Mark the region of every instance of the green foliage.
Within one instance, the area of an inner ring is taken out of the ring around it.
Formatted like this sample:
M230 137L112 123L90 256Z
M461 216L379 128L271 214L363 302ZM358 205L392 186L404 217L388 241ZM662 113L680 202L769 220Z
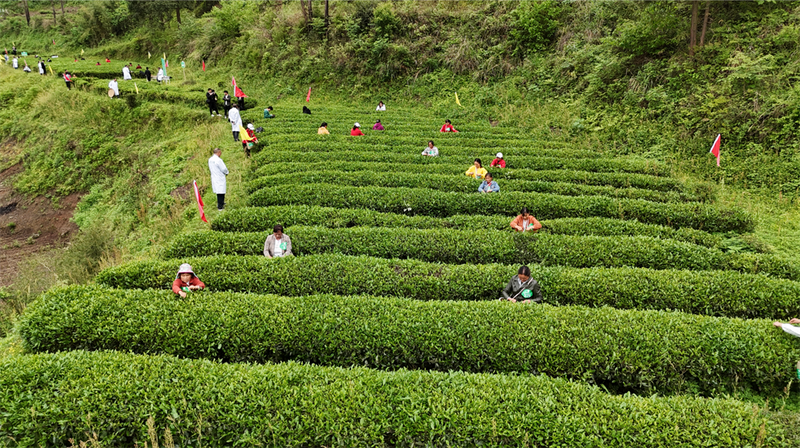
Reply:
M183 301L168 291L128 291L94 287L54 289L29 308L18 329L27 351L50 352L73 350L116 350L169 355L193 359L204 358L228 362L281 362L289 360L344 367L354 365L389 370L402 368L448 371L511 373L537 373L601 384L615 392L666 393L699 392L706 394L751 388L777 396L793 376L782 360L797 358L800 350L791 338L766 322L687 315L673 312L616 310L611 308L559 307L492 302L477 304L450 301L420 302L394 298L317 296L295 298L226 293L192 293ZM591 326L561 324L565 322L592 322Z
M481 230L386 228L359 227L332 229L321 227L292 226L285 231L292 239L292 252L296 255L315 255L327 253L350 255L364 255L382 258L416 259L424 261L460 264L467 263L540 264L544 266L597 267L640 267L656 269L733 270L748 273L757 273L793 280L800 280L800 271L793 263L771 255L724 253L719 250L706 248L682 242L639 236L598 236L513 234L509 232ZM163 257L174 258L201 255L261 255L268 232L239 233L203 231L179 235L166 246Z
M665 397L609 396L598 388L547 377L407 371L383 372L361 368L345 369L287 363L276 365L225 365L203 360L183 360L166 356L141 356L111 352L97 353L77 352L8 357L0 361L0 409L5 409L0 436L13 438L20 445L55 446L96 433L99 440L108 445L142 445L148 441L147 418L158 435L167 427L176 445L218 447L236 445L323 445L370 446L374 445L527 446L533 441L546 446L589 445L611 440L621 447L693 445L698 439L721 446L753 446L757 437L763 448L786 446L786 427L753 405L727 399L701 399L689 396Z
M545 219L568 217L605 217L621 219L638 220L645 223L719 231L735 230L741 232L752 230L754 226L753 218L741 210L734 210L695 203L659 203L627 199L615 199L598 196L580 196L576 197L517 192L503 192L495 194L468 194L436 191L421 188L345 187L329 184L319 183L294 186L277 194L273 188L265 188L251 194L248 200L250 206L303 205L327 206L339 208L363 208L384 212L444 217L460 214L503 214L514 217L524 205L538 218Z
M496 300L500 291L517 271L517 266L494 264L472 265L451 265L410 260L389 260L362 256L352 257L334 254L312 256L266 259L262 256L217 256L164 261L132 262L104 270L96 277L97 283L120 288L170 288L180 263L189 262L203 281L214 291L253 292L295 296L319 293L344 295L363 294L411 298L419 300ZM532 266L532 275L541 285L545 302L550 304L600 306L606 305L622 309L638 309L675 310L689 313L732 317L785 319L800 314L800 304L796 299L800 293L800 282L772 279L765 276L725 271L710 271L654 270L634 268L574 268Z
M558 20L561 9L559 3L551 0L539 1L521 0L513 15L515 20L513 28L510 33L515 45L514 54L518 56L524 56L528 53L541 51L546 49L552 41L559 25Z

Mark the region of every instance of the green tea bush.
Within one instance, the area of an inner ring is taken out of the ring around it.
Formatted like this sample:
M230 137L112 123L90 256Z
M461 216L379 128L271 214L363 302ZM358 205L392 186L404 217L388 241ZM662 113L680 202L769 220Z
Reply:
M716 232L733 231L742 232L751 231L755 224L753 218L742 210L728 209L697 203L657 203L641 200L608 198L600 196L581 196L575 197L546 194L515 192L502 192L495 194L469 194L434 191L422 188L347 187L321 183L290 186L286 188L265 188L252 193L247 200L250 206L295 205L309 205L342 208L364 208L384 212L445 217L460 214L486 215L497 214L516 216L524 205L539 219L547 219L571 217L601 217L634 220L651 224L665 225L677 228L687 227L712 230Z
M462 172L467 170L472 164L475 157L467 155L458 155L450 156L442 153L437 157L422 157L421 150L412 154L400 154L388 152L360 151L356 153L348 151L334 152L274 151L264 151L253 157L253 164L257 166L274 163L282 163L288 160L305 163L343 161L382 162L399 163L406 165L406 170L413 170L417 165L442 164L463 164ZM578 159L555 157L528 157L515 159L513 168L544 170L558 169L597 172L619 172L643 174L648 174L658 176L669 176L671 168L659 162L644 160L630 160L614 158ZM484 161L487 168L491 161Z
M73 352L0 358L0 411L0 436L20 446L65 446L95 433L99 443L109 446L142 446L149 440L147 420L159 436L168 430L175 446L225 447L243 445L284 446L531 446L567 446L668 447L696 445L699 440L708 445L735 447L760 445L764 448L786 446L786 426L752 405L729 399L704 399L688 396L663 397L611 396L595 387L548 377L411 371L382 372L363 368L346 369L291 363L272 365L220 364L205 360L185 360L167 356L145 356L111 352Z
M120 288L170 288L178 266L185 262L190 263L203 281L214 291L253 292L295 296L324 293L341 295L370 294L380 296L404 297L419 300L455 300L476 301L498 299L501 290L517 271L518 266L497 264L469 265L453 265L406 260L327 254L312 256L267 259L262 256L215 256L162 261L132 262L104 270L96 278L97 283ZM566 305L611 306L621 309L673 310L696 314L746 318L773 318L784 319L800 315L800 283L757 275L726 271L655 270L636 268L597 268L543 267L533 265L532 276L540 283L545 303Z
M474 193L480 184L477 180L464 176L423 174L402 172L377 172L367 171L351 172L329 171L267 175L247 183L246 189L251 192L267 187L279 185L290 188L294 185L312 183L328 183L343 186L367 186L425 188L449 192ZM643 189L627 188L620 189L606 186L592 186L561 182L549 182L518 180L503 180L500 191L514 191L548 193L569 196L587 196L596 195L646 200L656 202L686 202L698 200L696 196L675 192L662 192ZM280 166L276 165L275 170L280 172Z
M505 179L510 180L544 181L549 182L564 182L620 188L638 188L668 192L672 191L681 192L686 192L686 186L677 179L666 177L660 177L642 174L622 173L597 173L586 171L562 170L533 170L505 168L507 169L490 169L495 179L501 182ZM280 164L280 172L284 174L295 173L320 172L334 168L338 171L343 172L373 171L378 172L409 172L408 165L397 163L351 162L337 162L334 166L330 162L302 163L289 162ZM462 176L466 170L465 164L435 164L417 165L413 166L413 172L417 173L450 175L455 177ZM274 174L275 167L268 164L255 168L251 177L253 179L263 176ZM706 192L698 196L708 200L713 199L713 195Z
M382 297L316 295L300 297L280 297L233 293L193 293L181 300L169 291L118 290L91 286L50 290L28 310L18 330L28 351L117 350L195 358L208 358L228 362L279 362L291 360L346 367L354 365L389 370L404 368L447 371L540 373L602 384L616 392L632 390L642 393L723 392L748 387L776 395L792 378L791 363L800 353L792 338L771 326L769 322L698 316L672 312L514 304L507 302L468 303L448 301L424 302ZM564 323L592 322L590 326Z
M437 218L426 216L411 216L393 213L386 213L363 209L341 209L326 207L297 205L293 206L251 207L229 210L211 222L211 230L228 232L271 231L274 224L281 224L285 227L301 225L341 228L362 226L371 227L402 227L422 229L488 230L500 230L512 232L510 225L511 217L500 215L455 215L445 218ZM548 233L568 235L629 236L649 236L657 238L677 240L709 247L720 247L721 238L703 231L689 228L676 229L659 225L646 224L634 221L605 218L563 218L559 219L542 220L543 227L539 234Z
M294 226L285 231L292 239L294 255L315 255L327 253L337 253L347 255L364 255L383 258L418 259L424 261L456 264L467 263L540 264L548 266L593 267L641 267L655 269L724 270L765 274L779 278L800 280L800 271L790 262L772 255L727 253L683 242L640 236L631 237L514 234L500 231L357 227L332 229L323 227ZM257 255L262 253L265 240L271 232L240 233L201 231L179 235L167 244L163 255L167 258L178 258L199 255Z

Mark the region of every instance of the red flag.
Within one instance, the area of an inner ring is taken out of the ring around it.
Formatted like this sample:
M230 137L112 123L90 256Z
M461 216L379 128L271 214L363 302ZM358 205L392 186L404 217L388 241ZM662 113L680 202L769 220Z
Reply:
M237 86L234 87L235 95L236 98L245 98L248 96L243 93L243 91Z
M53 39L52 43L55 44L55 39Z
M206 67L205 61L203 59L202 64L202 70L205 71Z
M232 86L235 87L236 87L236 84L235 77L232 76Z
M311 87L309 87L309 88L306 100L308 102L310 101L311 89Z
M204 211L204 204L200 195L196 180L194 180L193 183L194 190L197 202L201 217L201 220L207 223L208 222L205 216Z
M169 68L169 64L167 59L165 62L165 67L168 68Z
M718 134L713 144L712 145L710 152L712 154L716 157L718 168L720 165L720 154L721 138L721 134Z

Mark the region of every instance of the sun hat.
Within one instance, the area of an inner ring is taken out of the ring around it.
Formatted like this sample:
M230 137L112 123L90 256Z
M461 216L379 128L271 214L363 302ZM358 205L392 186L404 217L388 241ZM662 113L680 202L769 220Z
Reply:
M178 279L182 273L189 273L193 275L193 277L197 277L198 276L194 273L192 268L190 264L186 263L182 264L181 264L178 270L178 272L176 276L176 279Z
M247 126L247 128L251 130L255 130L255 128L253 124L251 123L250 122Z
M357 121L354 125L355 127L360 128L360 125Z
M499 151L496 155L497 158L503 158L503 154L500 152Z

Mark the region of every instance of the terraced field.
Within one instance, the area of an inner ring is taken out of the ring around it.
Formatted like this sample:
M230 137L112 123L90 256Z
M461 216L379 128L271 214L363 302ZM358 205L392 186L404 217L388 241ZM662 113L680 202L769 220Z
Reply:
M145 422L150 416L159 432L167 427L178 446L516 446L563 447L792 446L792 429L769 411L727 396L742 391L767 398L780 396L792 379L800 347L767 320L800 316L800 269L771 253L725 253L719 232L751 232L756 222L744 212L717 206L710 186L683 184L664 163L572 149L567 143L526 138L525 129L457 121L458 134L439 134L443 119L410 105L389 105L388 113L329 104L314 106L314 116L287 113L266 121L258 108L245 110L244 118L264 127L245 182L249 206L222 212L206 231L182 234L164 248L162 259L132 262L104 270L93 285L53 289L28 308L18 330L30 355L0 361L0 408L15 410L1 418L0 434L28 434L20 445L61 445L72 435L91 431L115 447L150 441ZM495 300L521 263L529 265L542 288L543 304L518 304ZM478 194L478 181L463 175L477 157L487 166L498 150L504 153L508 168L489 168L500 186L500 193ZM137 101L168 102L202 107L202 91L146 85ZM168 291L178 265L190 262L209 289L181 299ZM283 224L296 257L269 260L260 255L273 224ZM508 224L524 206L544 224L537 234L514 234ZM349 137L353 121L369 127L379 118L387 129ZM438 159L419 155L429 139L440 149ZM91 91L103 92L103 73L86 80ZM333 135L316 135L320 121L327 121Z

